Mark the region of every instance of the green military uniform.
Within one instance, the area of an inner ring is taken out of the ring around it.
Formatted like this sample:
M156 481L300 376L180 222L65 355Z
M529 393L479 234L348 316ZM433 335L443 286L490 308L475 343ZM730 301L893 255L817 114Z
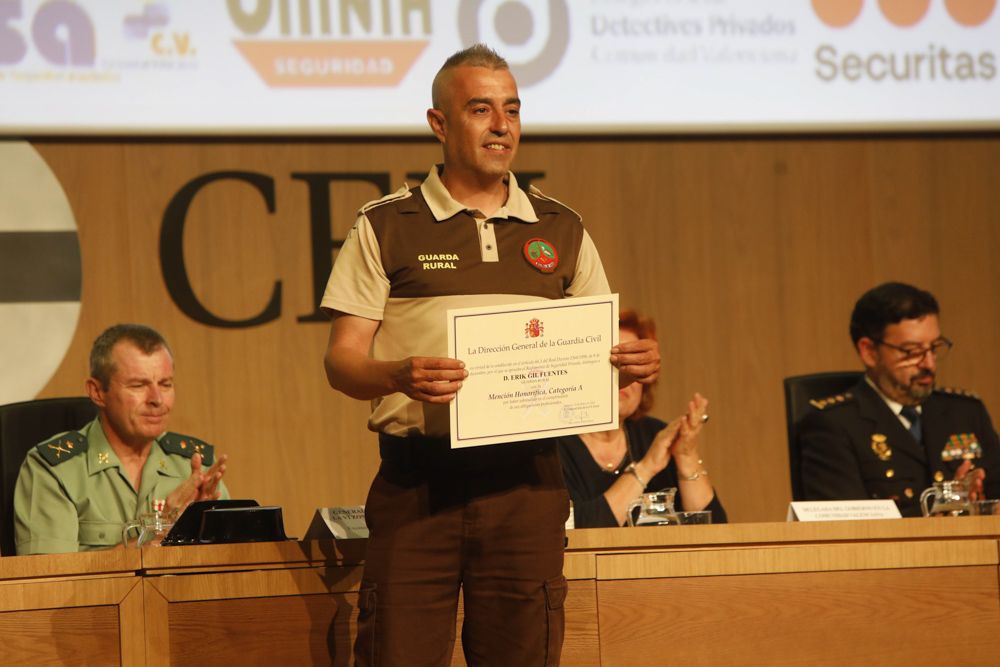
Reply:
M122 541L122 525L151 510L152 501L163 499L191 475L191 456L201 452L205 469L214 462L214 447L194 438L168 432L155 439L143 469L138 492L131 484L118 457L109 444L99 421L95 419L78 431L61 434L38 445L30 451L22 465L16 484L14 506L15 540L18 555L83 551L112 547ZM219 489L225 499L228 492L220 481Z

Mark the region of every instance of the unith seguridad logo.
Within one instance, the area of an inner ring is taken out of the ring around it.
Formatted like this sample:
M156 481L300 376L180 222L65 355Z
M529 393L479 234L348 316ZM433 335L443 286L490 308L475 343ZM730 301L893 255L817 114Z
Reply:
M279 0L257 0L253 2L226 0L229 17L242 36L233 40L235 47L269 87L389 87L398 85L431 41L431 2L397 3L339 3Z

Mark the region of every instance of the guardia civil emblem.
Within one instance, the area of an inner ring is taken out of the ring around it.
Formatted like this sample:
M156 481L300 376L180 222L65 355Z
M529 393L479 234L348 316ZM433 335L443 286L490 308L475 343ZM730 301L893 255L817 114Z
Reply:
M523 253L526 260L534 267L543 273L551 273L555 270L559 262L557 250L550 243L543 239L539 238L534 238L527 241L523 248Z
M891 459L892 453L891 447L887 444L887 437L883 434L876 433L871 436L871 448L874 454L882 461L887 461Z
M533 318L525 326L525 338L534 337L541 337L544 332L544 325L538 318Z

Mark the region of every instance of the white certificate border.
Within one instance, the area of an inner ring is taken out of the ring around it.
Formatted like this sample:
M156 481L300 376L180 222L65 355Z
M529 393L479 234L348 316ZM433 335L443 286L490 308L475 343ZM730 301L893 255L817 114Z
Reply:
M487 308L489 312L448 315L451 332L449 354L457 355L459 348L457 325L459 319L470 317L480 317L492 315L505 315L522 312L533 312L566 308L577 308L585 306L608 306L610 311L612 342L618 330L618 294L612 294L604 296L561 299L550 303L542 302L533 302L512 304L508 307ZM534 440L593 431L608 430L618 426L618 414L611 414L607 421L597 421L560 428L492 434L486 436L462 437L459 432L459 423L458 414L461 389L454 398L454 415L451 420L453 430L451 434L452 448L456 448L457 443L489 440L494 441L498 438L525 436L510 440L511 443ZM611 404L609 409L613 413L617 412L616 394L619 390L617 379L617 369L608 362L611 377ZM504 444L504 442L482 442L483 447L492 444ZM463 448L477 446L470 444L457 446Z

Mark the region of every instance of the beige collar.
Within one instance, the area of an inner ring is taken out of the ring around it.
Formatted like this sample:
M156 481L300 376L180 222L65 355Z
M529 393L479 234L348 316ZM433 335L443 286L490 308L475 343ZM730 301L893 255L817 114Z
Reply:
M444 165L434 165L419 188L436 221L441 222L449 219L462 212L469 211L475 215L478 211L467 207L453 198L440 179L440 172ZM518 185L515 176L509 171L506 181L508 188L508 198L502 207L490 219L506 219L529 223L538 223L538 218L532 205L526 194Z

